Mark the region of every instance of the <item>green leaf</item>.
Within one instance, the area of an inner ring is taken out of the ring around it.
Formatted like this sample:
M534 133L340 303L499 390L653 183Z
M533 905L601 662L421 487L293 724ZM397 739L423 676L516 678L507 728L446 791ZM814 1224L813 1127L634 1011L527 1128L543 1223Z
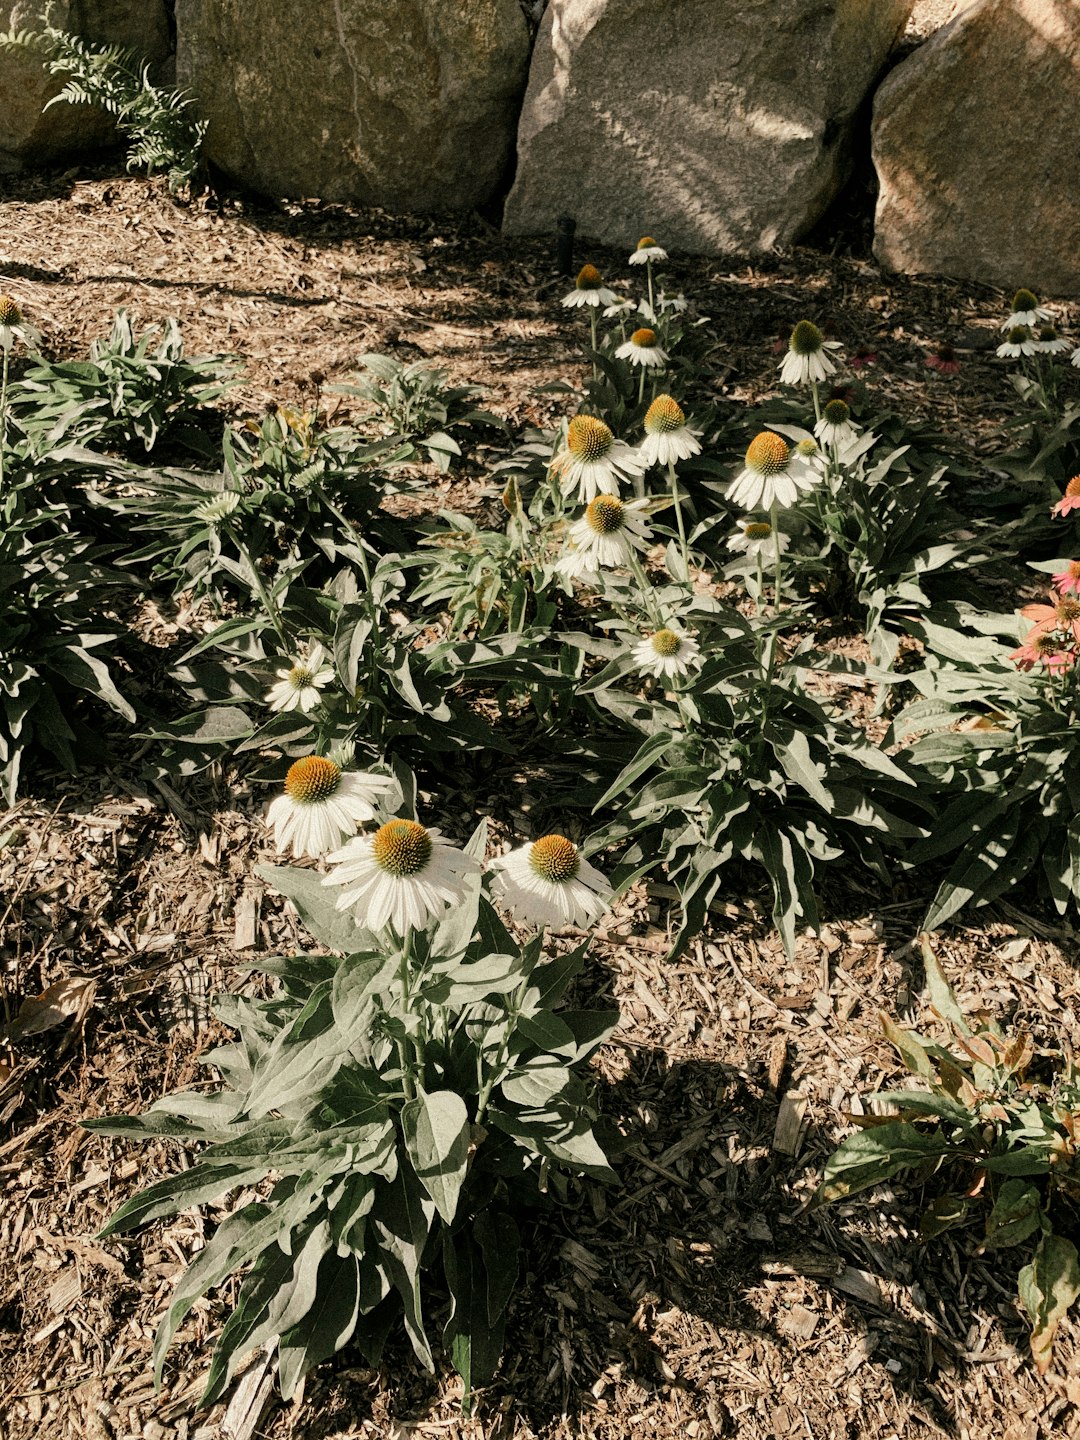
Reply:
M418 1180L410 1164L401 1163L395 1181L382 1189L369 1219L371 1230L382 1250L381 1267L402 1299L406 1329L417 1357L430 1373L434 1373L434 1363L424 1326L419 1280L420 1265L436 1212L435 1207Z
M961 1035L970 1036L972 1032L938 962L928 935L923 933L919 938L920 948L931 1005L941 1019L953 1025Z
M187 1170L150 1186L124 1203L110 1219L100 1232L101 1237L122 1233L164 1216L170 1215L220 1197L229 1190L258 1181L266 1174L266 1160L260 1156L248 1165L206 1165L197 1163Z
M1018 1279L1019 1298L1027 1311L1033 1326L1031 1341L1032 1354L1040 1374L1045 1373L1051 1363L1054 1336L1060 1321L1080 1294L1080 1268L1075 1244L1053 1233L1044 1233L1036 1250L1032 1263L1021 1270Z
M903 1169L921 1165L927 1161L943 1158L952 1148L938 1132L924 1133L904 1121L896 1121L858 1131L843 1142L825 1164L822 1182L811 1203L814 1207L837 1201L887 1180Z
M571 1072L564 1066L554 1063L551 1057L543 1056L517 1068L500 1083L504 1099L513 1104L532 1109L544 1107L551 1100L563 1093L571 1084Z
M629 787L657 761L673 743L676 737L669 731L661 731L645 742L631 761L621 772L609 788L593 807L594 814Z
M264 881L294 904L305 926L314 938L339 954L370 954L379 948L372 933L359 926L350 911L336 909L336 899L341 890L322 885L322 877L317 872L288 866L258 866L255 871Z
M512 1216L503 1211L488 1208L477 1215L473 1225L473 1234L482 1251L487 1278L487 1308L489 1321L493 1325L504 1314L519 1273L520 1232Z
M998 1193L986 1224L985 1249L998 1249L1020 1244L1040 1228L1042 1209L1041 1197L1037 1188L1020 1178L1005 1180Z
M323 1255L318 1270L315 1299L302 1319L281 1334L278 1345L280 1390L284 1399L291 1399L302 1376L318 1364L336 1353L349 1339L355 1328L359 1310L359 1262L353 1253L345 1256L329 1253Z
M482 885L482 872L479 868L474 872L466 876L462 886L462 897L436 926L431 943L431 955L456 958L464 954L476 930ZM482 865L486 847L487 823L485 818L477 826L465 847L465 853Z
M453 1221L466 1172L471 1135L466 1106L459 1095L449 1090L427 1092L420 1090L415 1099L403 1106L401 1117L406 1147L418 1177L447 1224Z
M808 740L804 732L795 729L786 745L778 744L774 747L777 758L789 779L798 785L830 815L835 809L833 798L824 785L810 753Z
M483 1253L465 1231L455 1236L445 1233L443 1239L443 1267L451 1297L451 1310L443 1332L443 1341L464 1384L462 1407L464 1415L470 1414L472 1392L475 1387L487 1383L495 1373L502 1350L504 1325L501 1315L491 1319L487 1302L487 1281Z
M366 1037L377 1008L375 1001L382 985L393 979L397 971L398 961L396 955L353 955L346 957L336 970L331 987L331 1003L335 1027L347 1041L351 1049L367 1052Z
M271 1305L286 1287L293 1271L294 1259L275 1244L271 1244L256 1259L242 1286L235 1308L225 1324L214 1350L205 1388L200 1402L204 1407L212 1404L231 1382L242 1361L252 1348L251 1338L265 1324Z
M494 1126L513 1138L528 1151L556 1160L584 1174L612 1183L617 1183L617 1178L593 1132L588 1116L574 1109L553 1105L541 1111L509 1112L491 1106L486 1116Z

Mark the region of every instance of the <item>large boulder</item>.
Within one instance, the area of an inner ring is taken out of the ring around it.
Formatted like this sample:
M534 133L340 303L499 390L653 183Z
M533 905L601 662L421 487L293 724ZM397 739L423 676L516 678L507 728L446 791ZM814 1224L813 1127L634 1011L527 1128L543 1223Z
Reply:
M912 0L653 0L551 0L540 26L518 138L518 171L503 223L511 234L551 231L559 215L574 216L580 230L600 241L629 246L647 232L663 244L701 253L760 252L795 239L819 218L847 175L852 124L914 5Z
M872 151L880 182L875 224L874 254L886 268L977 279L1012 289L1019 285L1054 294L1080 294L1080 152L1076 124L1080 111L1080 4L1075 0L978 0L889 74L874 99Z
M274 196L313 197L419 211L473 207L490 196L504 171L527 73L529 29L518 0L275 0L176 0L178 81L192 90L199 114L209 122L205 153L225 171L255 189Z
M42 109L62 87L62 80L47 73L39 55L23 50L0 51L0 172L10 172L52 162L73 153L116 141L113 121L97 107L64 103ZM48 8L51 21L57 27L99 44L120 44L157 66L171 55L171 39L165 0L54 0ZM0 0L0 30L40 30L46 0Z

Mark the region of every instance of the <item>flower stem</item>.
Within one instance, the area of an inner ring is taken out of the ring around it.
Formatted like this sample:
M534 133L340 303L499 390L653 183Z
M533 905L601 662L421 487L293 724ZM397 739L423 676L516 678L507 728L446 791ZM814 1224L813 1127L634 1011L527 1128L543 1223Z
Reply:
M818 383L817 379L811 378L811 384L812 394L815 412L815 420L820 423L822 416L820 401Z
M253 586L278 637L286 654L290 652L292 645L284 628L279 607L272 599L254 562L243 540L231 526L226 526L242 559L246 564L252 575Z
M590 305L591 347L593 353L592 358L592 373L594 381L599 379L599 374L596 359L596 354L598 346L597 329L598 324L597 307Z
M415 1098L415 1085L412 1070L413 1065L419 1065L422 1077L423 1057L423 1040L417 1037L410 1048L408 1037L401 1037L396 1043L402 1071L403 1085L407 1101ZM409 1015L411 1002L410 985L410 967L412 943L412 930L407 928L402 944L399 973L402 991L402 1010L405 1015Z
M651 621L655 624L658 629L662 627L659 611L656 605L653 587L648 579L639 557L633 547L629 547L628 566L641 589L643 598Z
M6 451L7 411L7 395L9 372L9 349L6 345L3 349L2 380L0 384L0 500L3 500Z
M689 552L680 495L677 483L675 466L674 461L669 460L668 465L669 479L674 505L683 563L689 578Z
M647 273L648 297L651 318L655 320L654 286L653 281L653 263L651 259L647 259L646 263Z

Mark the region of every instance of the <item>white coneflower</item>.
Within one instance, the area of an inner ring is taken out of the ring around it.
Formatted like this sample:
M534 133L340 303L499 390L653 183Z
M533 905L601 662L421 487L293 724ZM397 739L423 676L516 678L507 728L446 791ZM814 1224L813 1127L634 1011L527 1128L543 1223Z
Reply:
M1006 340L997 347L996 353L999 358L1014 358L1033 355L1036 351L1034 338L1030 329L1026 324L1018 324L1009 329Z
M1068 343L1057 331L1053 325L1041 325L1037 330L1034 343L1036 353L1047 354L1056 354L1061 353L1069 349Z
M581 928L599 919L611 907L612 889L605 877L582 857L574 843L562 835L550 834L490 862L494 872L493 889L497 900L526 925L558 927L573 926Z
M635 311L639 308L637 302L628 297L621 297L606 306L602 313L604 318L621 318L631 311Z
M634 252L629 257L629 265L642 265L652 261L659 261L668 259L668 253L650 236L640 238Z
M803 385L824 380L836 371L836 365L826 351L839 348L839 341L825 341L819 328L808 320L801 320L795 325L788 343L788 351L780 367L780 377L782 384Z
M479 862L444 840L439 831L407 819L394 819L382 825L372 836L359 836L327 857L334 870L323 879L324 886L343 887L335 902L337 910L353 909L361 923L374 931L390 924L400 938L410 929L418 929L464 899L464 881L480 869Z
M657 298L657 308L662 312L670 312L674 314L684 313L689 307L689 303L683 294L669 296L662 290Z
M1008 331L1018 326L1034 327L1042 322L1049 322L1052 318L1051 312L1040 305L1035 294L1029 289L1021 288L1013 295L1012 312L1005 320L1000 327L1002 331Z
M583 501L590 501L599 493L616 494L621 483L641 473L642 465L638 452L621 440L617 440L605 422L596 416L581 414L570 420L564 447L555 456L550 467L560 478L563 491L568 496L575 491Z
M586 264L580 270L575 283L575 289L563 298L562 305L569 307L605 307L616 303L619 297L604 285L599 270L591 264Z
M292 666L276 670L278 681L266 693L265 700L272 710L279 712L299 710L308 714L320 704L320 690L334 680L334 670L321 643L315 643L305 658L297 658Z
M599 566L610 567L628 564L633 551L647 551L651 538L642 512L646 506L644 501L623 502L611 495L600 494L590 502L583 516L570 527L570 538L576 555L593 571Z
M825 404L821 418L814 427L814 433L831 452L843 451L857 436L857 427L852 423L850 409L845 401L835 397Z
M28 349L33 350L40 346L42 337L37 329L24 320L20 306L12 297L6 294L0 294L0 349L5 355L9 354L16 340L21 341Z
M800 494L810 490L821 477L821 472L807 460L797 447L794 453L780 436L770 431L762 431L752 440L746 452L744 467L732 482L726 493L726 498L747 511L768 510L775 504L785 507L794 503ZM811 439L810 446L816 451L816 444Z
M685 413L672 396L663 393L653 401L646 413L644 422L645 438L637 451L645 468L658 464L664 466L691 457L701 451L696 432L687 425Z
M344 772L332 761L322 756L307 756L293 763L286 774L284 793L272 800L266 812L266 823L272 827L277 848L282 851L290 850L294 856L322 856L356 830L356 824L371 820L376 814L375 804L392 792L398 794L398 784L391 778L363 772Z
M727 548L735 554L743 554L754 561L762 554L766 560L775 560L778 550L781 555L786 551L790 543L789 537L779 531L775 531L768 520L744 519L727 541Z
M240 493L236 491L224 491L197 504L192 511L195 517L211 525L219 525L237 510L241 499Z
M643 327L634 331L629 340L615 350L616 358L625 359L632 365L648 368L659 368L665 366L668 360L667 352L659 345L657 336L653 328Z
M674 677L684 675L701 663L700 648L696 639L692 634L683 631L673 624L669 624L641 640L633 649L633 657L639 669L656 677Z

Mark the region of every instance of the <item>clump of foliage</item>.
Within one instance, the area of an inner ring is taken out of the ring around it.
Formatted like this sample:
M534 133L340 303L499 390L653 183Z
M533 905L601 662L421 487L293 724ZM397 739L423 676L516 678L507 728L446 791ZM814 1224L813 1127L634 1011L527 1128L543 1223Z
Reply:
M158 1378L171 1340L199 1297L249 1266L215 1350L202 1403L216 1399L254 1345L276 1346L281 1392L291 1397L307 1371L352 1340L374 1365L390 1330L402 1322L420 1363L434 1371L430 1291L435 1283L450 1293L441 1342L465 1384L465 1400L496 1371L518 1272L523 1226L530 1214L569 1197L580 1176L615 1180L594 1128L597 1117L583 1073L589 1058L614 1027L614 1014L560 1008L563 995L584 964L586 945L545 957L540 936L521 946L505 929L474 877L465 902L425 930L371 933L338 908L311 871L269 868L262 873L297 905L310 932L336 953L273 960L260 968L281 983L269 1000L225 996L217 1012L240 1038L205 1057L225 1081L217 1092L182 1091L158 1101L143 1117L87 1121L93 1131L120 1136L164 1136L203 1146L191 1167L150 1187L121 1206L104 1233L121 1232L252 1185L261 1195L230 1212L180 1281L154 1347ZM485 825L466 849L478 859L484 855Z
M1018 1274L1018 1292L1032 1326L1031 1351L1040 1373L1051 1365L1055 1329L1080 1295L1080 1262L1075 1244L1061 1230L1075 1227L1080 1213L1080 1072L1072 1055L1038 1046L1025 1031L1008 1037L993 1020L973 1027L964 1015L924 935L922 949L931 1004L948 1031L945 1045L899 1026L883 1015L883 1029L906 1067L926 1088L883 1092L869 1098L889 1102L899 1114L856 1116L860 1128L829 1158L814 1204L837 1202L910 1170L919 1184L931 1184L936 1176L949 1177L949 1190L934 1200L921 1219L920 1232L927 1241L950 1228L982 1223L978 1254L1034 1243L1033 1259Z
M45 107L64 102L99 106L115 118L118 130L129 143L128 169L144 169L148 175L165 170L170 191L174 194L195 182L201 168L201 149L207 123L193 119L190 100L183 92L154 85L148 64L133 51L118 45L97 45L45 21L40 30L25 29L0 35L0 48L28 50L41 55L50 74L66 77L62 90Z

